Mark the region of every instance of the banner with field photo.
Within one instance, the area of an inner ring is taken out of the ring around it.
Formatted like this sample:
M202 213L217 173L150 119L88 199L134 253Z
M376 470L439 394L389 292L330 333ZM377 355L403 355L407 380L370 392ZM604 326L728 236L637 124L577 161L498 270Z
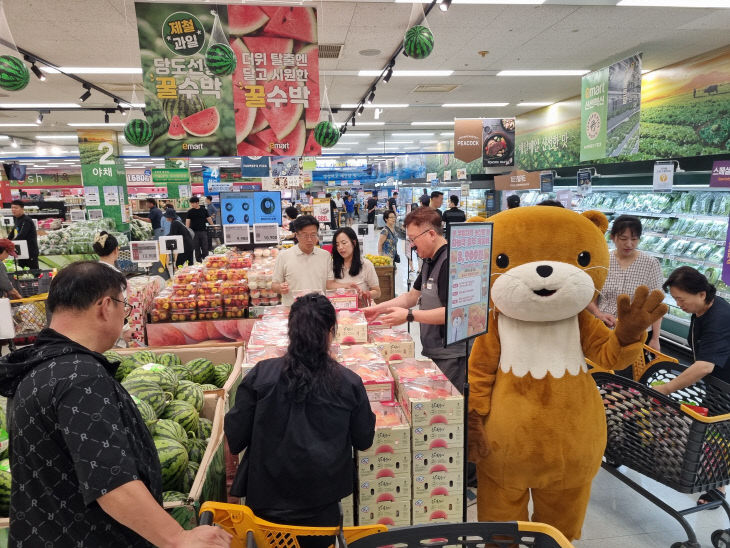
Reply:
M221 44L227 46L227 6L210 4L135 3L143 77L146 115L155 135L149 146L150 156L171 157L207 157L236 156L236 148L232 80L231 76L215 76L206 63L206 55L212 47Z
M517 168L528 171L539 170L578 165L580 161L580 125L581 121L580 106L580 98L576 97L517 116L516 123L516 155L515 163Z
M237 66L233 76L233 101L235 112L237 156L315 156L321 154L321 148L314 139L314 129L320 117L317 9L310 7L269 6L246 5L228 5L228 16L230 43L236 55Z

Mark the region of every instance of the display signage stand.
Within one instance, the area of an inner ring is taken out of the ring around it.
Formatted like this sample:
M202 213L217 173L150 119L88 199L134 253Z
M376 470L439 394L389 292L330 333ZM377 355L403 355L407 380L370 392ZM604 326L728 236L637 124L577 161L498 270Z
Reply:
M469 370L470 340L486 333L488 329L490 281L493 228L493 223L448 223L447 228L447 248L448 296L445 312L446 347L456 344L465 344L466 370L463 391L464 404L463 419L464 423L463 502L463 521L467 522L468 454Z
M230 224L222 226L223 234L223 242L225 246L234 245L245 245L250 244L251 240L250 233L250 228L248 224Z

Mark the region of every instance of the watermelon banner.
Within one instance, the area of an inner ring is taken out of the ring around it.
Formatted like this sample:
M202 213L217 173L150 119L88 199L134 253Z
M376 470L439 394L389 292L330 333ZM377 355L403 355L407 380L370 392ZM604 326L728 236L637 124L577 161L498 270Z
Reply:
M127 203L127 192L126 177L122 161L119 157L119 149L117 133L109 130L77 130L79 146L82 178L86 200L86 208L90 210L99 209L103 211L103 217L115 219L117 231L127 231L129 221Z
M229 5L228 12L230 43L236 55L237 65L234 74L233 102L236 110L236 129L238 156L282 156L320 155L321 147L314 141L314 130L320 116L317 17L315 8L239 5Z
M142 66L147 120L153 128L154 137L149 146L150 156L177 157L236 156L236 149L232 81L231 76L217 76L211 72L204 58L210 47L218 44L212 36L216 13L225 33L227 25L227 10L225 5L197 4L135 3Z

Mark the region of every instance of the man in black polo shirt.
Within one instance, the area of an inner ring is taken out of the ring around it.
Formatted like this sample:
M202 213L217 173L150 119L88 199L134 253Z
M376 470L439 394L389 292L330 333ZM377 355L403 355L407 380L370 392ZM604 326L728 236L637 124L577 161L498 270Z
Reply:
M373 190L372 196L368 199L366 204L367 212L367 224L374 224L378 200L377 199L377 192Z
M134 218L142 221L151 223L154 238L158 239L165 234L162 225L163 214L162 211L157 205L156 199L148 198L146 202L149 209L149 218L135 215Z
M443 221L447 224L454 222L466 222L466 215L464 211L458 208L459 202L459 197L456 195L451 195L449 200L450 202L450 208L442 214Z
M186 226L192 230L194 234L193 241L193 246L195 253L195 258L197 262L201 262L208 254L209 249L208 247L207 224L214 224L206 209L200 207L199 198L193 196L190 200L191 208L186 215Z
M33 221L24 211L24 203L20 200L14 200L11 204L11 209L14 220L14 226L9 235L9 239L14 240L27 241L29 259L18 260L18 265L25 268L38 269L39 265L38 259L39 255L39 250L37 240L37 233L35 225Z
M10 440L10 462L12 477L9 546L52 546L65 547L230 546L230 535L212 526L186 531L162 508L162 483L160 465L154 442L131 396L115 379L116 366L105 359L101 353L109 349L120 336L125 318L131 309L123 294L127 282L123 275L98 262L77 262L63 269L52 281L47 303L52 315L50 327L40 333L35 343L0 359L0 394L8 398L8 420Z

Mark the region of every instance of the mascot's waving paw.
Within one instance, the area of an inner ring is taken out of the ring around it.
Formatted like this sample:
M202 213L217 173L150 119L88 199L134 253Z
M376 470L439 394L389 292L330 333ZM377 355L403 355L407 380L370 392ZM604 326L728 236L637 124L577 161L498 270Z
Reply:
M615 331L618 341L625 346L643 340L645 330L668 312L668 306L662 303L664 296L663 292L659 290L654 290L650 293L647 286L639 286L636 291L631 302L628 295L620 295L617 300L617 313L618 321Z

